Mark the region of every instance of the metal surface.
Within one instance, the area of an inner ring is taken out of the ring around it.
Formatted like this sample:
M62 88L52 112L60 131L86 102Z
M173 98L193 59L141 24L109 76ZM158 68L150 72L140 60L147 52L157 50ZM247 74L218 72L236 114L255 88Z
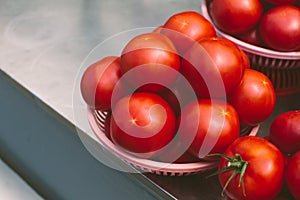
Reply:
M131 174L120 172L106 166L94 159L82 144L73 127L68 127L54 116L52 112L50 113L39 104L34 96L15 83L0 71L0 86L1 96L6 98L0 98L0 119L1 123L0 130L0 157L16 172L25 180L27 184L33 188L43 199L64 200L101 199L125 199L134 200L147 199L151 200L162 199L174 199L168 193L158 190L157 186L147 179L141 174ZM5 179L4 176L0 181L0 199L11 200L25 199L31 200L35 199L33 195L22 193L22 187L13 184L15 180L6 181L7 187L6 191L2 192L5 188L2 184ZM12 196L21 196L24 198L1 198L14 190ZM108 162L114 162L111 158L104 154L100 156ZM87 138L91 145L96 145L94 140ZM0 169L0 178L3 175Z
M1 1L0 14L0 68L19 84L24 87L52 111L60 116L61 120L76 126L90 134L87 122L79 123L75 118L79 111L74 111L75 107L79 109L86 108L83 102L74 98L74 93L79 93L78 81L83 65L102 56L106 53L93 51L100 43L115 35L133 29L147 27L156 27L162 24L169 16L180 11L193 10L200 12L201 0L123 0L98 1L94 0L59 0L49 1L33 0L29 1L15 0ZM165 177L147 174L148 179L145 177L140 180L148 183L148 189L153 188L159 193L169 193L180 199L194 199L219 200L225 198L220 196L220 188L216 177L206 178L207 174L203 174L186 177ZM278 100L277 108L272 117L263 124L259 131L259 135L266 135L271 121L279 112L300 107L300 95L295 95L291 97L283 97ZM94 57L86 60L92 51ZM106 49L113 53L115 49ZM81 113L83 119L87 113ZM163 187L159 189L154 183ZM88 142L83 144L88 148Z

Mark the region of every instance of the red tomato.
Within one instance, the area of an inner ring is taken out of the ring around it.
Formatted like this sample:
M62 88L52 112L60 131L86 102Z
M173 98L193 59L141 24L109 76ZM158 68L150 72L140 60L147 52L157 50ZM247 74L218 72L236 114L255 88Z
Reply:
M120 61L119 57L113 56L108 56L98 61L87 68L84 73L81 79L81 91L83 98L88 105L92 107L104 111L108 111L111 107L111 100L113 91L115 87L121 76L120 65ZM125 86L123 89L122 85L118 83L118 86L122 87L119 91L125 91ZM121 96L123 94L118 94Z
M156 156L158 152L172 140L176 132L176 119L172 110L165 100L153 93L138 92L123 98L118 101L112 109L111 132L111 138L115 144L130 152L137 153L141 157L147 156L151 157ZM148 155L143 154L148 152Z
M244 71L244 64L239 47L229 40L222 38L206 38L198 41L198 45L194 45L192 48L187 51L182 60L182 74L189 80L197 95L207 97L223 97L232 93L234 89L238 86L242 78Z
M165 23L161 32L169 37L174 43L181 55L185 52L197 41L206 37L216 37L216 32L212 24L200 14L196 12L192 11L186 11L175 14L168 19Z
M181 109L180 104L178 98L180 98L181 94L177 89L176 87L172 88L172 90L168 89L166 89L162 91L159 94L162 98L168 102L168 103L172 108L175 114L175 116L178 116L180 113Z
M224 153L224 157L220 158L219 170L229 168L229 170L218 174L219 180L228 197L234 200L270 200L276 196L280 192L284 176L284 159L282 154L279 149L271 143L262 138L254 136L245 136L237 139L228 147ZM225 185L228 181L228 184L225 188ZM230 180L231 175L234 177Z
M189 84L187 80L184 79L184 77L179 77L173 85L169 88L164 90L160 93L158 94L161 96L167 101L172 108L176 116L180 116L179 115L184 106L193 100L195 100L198 98L197 97L193 89Z
M238 113L242 124L247 125L254 126L260 123L268 118L272 113L274 109L276 101L276 94L273 87L272 83L267 76L262 73L255 70L250 69L246 69L242 80L239 86L232 94L229 98L229 102L234 106Z
M270 128L270 132L269 136L271 141L283 152L285 153L292 154L300 150L300 110L292 110L294 111L289 111L282 113L275 118L272 123Z
M295 198L297 200L299 200L300 198L300 192L299 188L300 184L300 151L298 151L290 158L285 171L285 176L286 182L290 191Z
M265 13L261 20L259 28L260 34L264 42L271 48L275 50L282 51L294 51L300 49L300 9L294 6L288 5L278 6L272 9Z
M121 57L121 70L123 75L126 74L126 80L135 87L144 90L149 91L158 91L164 89L161 85L168 86L172 84L176 80L178 73L174 73L180 70L180 58L177 52L175 47L169 38L159 33L151 32L153 33L147 33L137 36L127 43L127 44L123 50ZM146 83L148 83L144 86L140 87Z
M240 131L240 127L238 115L233 107L225 101L219 100L200 99L190 103L183 109L180 120L180 127L178 131L179 137L183 144L187 144L190 143L189 152L195 156L201 158L205 157L209 153L223 152L239 135Z
M300 151L298 151L290 158L286 167L285 174L285 178L287 185L289 189L292 194L297 200L300 199L300 192L299 188L300 182Z
M248 57L246 53L241 49L240 48L240 52L244 65L244 69L248 69L252 66L250 66L250 62Z
M227 33L232 34L239 34L248 31L256 25L261 18L263 9L260 0L212 0L210 11L211 16L214 22L219 29Z
M253 29L252 29L249 31L245 33L237 35L236 37L241 40L249 44L256 45L254 46L264 47L266 46L260 36L259 33L258 27L257 27Z

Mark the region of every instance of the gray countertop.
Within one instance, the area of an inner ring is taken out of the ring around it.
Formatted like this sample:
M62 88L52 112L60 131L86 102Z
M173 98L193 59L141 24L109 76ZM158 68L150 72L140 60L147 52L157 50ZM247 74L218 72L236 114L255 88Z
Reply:
M0 25L1 29L0 44L0 65L1 69L57 112L68 120L74 123L73 104L72 106L73 90L77 91L80 88L76 88L79 74L87 66L83 66L84 62L94 48L95 48L102 42L125 31L129 31L134 29L148 27L156 27L160 25L171 15L177 12L187 10L195 10L200 11L200 7L201 1L181 0L182 1L170 0L163 1L155 0L127 0L123 1L117 0L102 1L90 0L84 0L42 1L38 0L24 1L13 0L13 1L3 1L0 10ZM99 59L107 54L107 52L99 52L91 61ZM111 54L117 54L119 49L111 49ZM104 50L99 46L100 50Z
M55 0L51 1L33 0L28 1L16 0L6 0L1 2L0 11L0 69L12 79L32 93L36 98L58 115L66 122L76 126L86 134L95 139L94 135L89 127L86 115L86 107L80 95L79 84L80 78L85 68L90 64L107 55L118 55L122 47L132 36L152 29L164 23L168 17L177 12L188 10L194 10L200 12L201 0L123 0L98 0ZM206 199L222 199L219 194L220 189L214 178L204 183L204 175L197 176L169 178L152 175L146 176L176 197L188 199L198 199L202 197ZM265 131L270 124L266 123L265 128L260 132ZM285 109L291 109L293 104L289 104L290 107ZM293 107L300 107L298 103ZM299 96L295 102L299 102Z

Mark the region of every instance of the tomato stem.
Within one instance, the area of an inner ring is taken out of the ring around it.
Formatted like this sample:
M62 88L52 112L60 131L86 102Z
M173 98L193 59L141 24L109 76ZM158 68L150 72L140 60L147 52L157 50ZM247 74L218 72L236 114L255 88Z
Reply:
M236 154L231 158L223 154L211 154L208 156L218 156L228 160L227 167L224 168L217 171L209 176L217 175L224 172L233 170L233 172L226 182L222 190L222 191L221 195L224 196L224 193L230 182L239 174L240 174L239 181L239 187L242 186L243 195L246 196L245 188L244 184L244 180L243 178L247 168L248 164L248 162L243 160L241 156L238 154Z

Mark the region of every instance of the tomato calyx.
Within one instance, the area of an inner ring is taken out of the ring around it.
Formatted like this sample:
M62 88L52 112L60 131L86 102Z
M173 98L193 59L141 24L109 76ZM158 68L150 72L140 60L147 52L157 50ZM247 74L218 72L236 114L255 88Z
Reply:
M239 187L242 186L243 195L246 196L244 183L244 179L243 178L248 165L248 162L242 159L241 155L239 154L235 154L232 158L227 156L223 154L217 154L211 154L208 156L216 156L221 157L227 160L228 160L227 167L224 168L219 170L209 176L219 175L218 174L233 170L233 172L226 182L222 190L222 191L221 195L224 196L224 193L229 183L239 174L240 174L239 179Z

